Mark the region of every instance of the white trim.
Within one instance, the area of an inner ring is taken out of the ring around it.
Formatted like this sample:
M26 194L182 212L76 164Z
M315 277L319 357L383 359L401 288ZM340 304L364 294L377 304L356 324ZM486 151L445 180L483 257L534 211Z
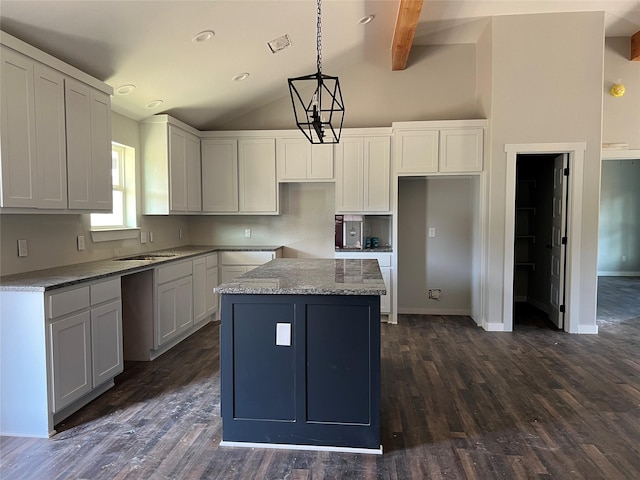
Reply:
M633 277L640 276L640 271L598 271L598 276L606 276L627 277Z
M607 150L603 149L600 157L604 160L609 160L640 159L640 150Z
M587 334L598 334L598 326L596 325L578 325L578 327L577 331L570 333Z
M111 229L97 230L91 230L91 234L92 242L96 243L100 242L121 240L138 238L139 234L140 228L136 227L136 228Z
M256 448L283 449L314 451L321 451L334 452L372 454L383 455L383 449L382 445L377 449L371 448L373 449L350 447L320 446L310 445L284 444L262 443L226 441L222 440L219 446L233 447Z
M570 159L570 169L574 172L569 181L569 205L567 215L569 246L566 253L565 290L566 294L565 313L565 331L572 333L593 333L593 326L580 326L579 294L581 289L581 276L580 269L583 186L583 177L586 142L571 143L507 144L504 150L506 154L505 224L503 279L503 305L502 310L504 331L513 331L513 297L514 255L515 213L516 165L517 154L568 154Z
M485 331L492 332L501 332L506 331L505 329L505 325L504 323L496 322L489 322L483 321L481 326Z

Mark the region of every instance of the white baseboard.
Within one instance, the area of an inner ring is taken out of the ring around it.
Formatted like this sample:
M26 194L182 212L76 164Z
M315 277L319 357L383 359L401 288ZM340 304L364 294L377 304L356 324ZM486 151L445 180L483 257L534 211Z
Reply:
M640 276L640 271L631 272L627 271L598 271L598 276L632 276L630 277Z
M445 309L423 308L399 308L398 311L399 314L405 314L428 315L442 315L465 316L471 316L471 311L467 309Z
M487 322L483 321L481 326L485 331L496 332L501 332L505 331L505 324L503 323L491 322Z
M598 334L598 326L596 325L578 325L578 329L577 333L580 334Z

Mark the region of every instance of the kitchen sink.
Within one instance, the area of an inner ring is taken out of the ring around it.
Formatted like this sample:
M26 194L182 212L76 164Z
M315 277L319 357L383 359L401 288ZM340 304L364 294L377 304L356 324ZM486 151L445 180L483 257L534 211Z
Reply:
M120 258L114 260L121 261L147 261L156 260L173 257L177 256L179 254L169 254L159 253L157 254L152 253L148 254L141 254L128 257Z

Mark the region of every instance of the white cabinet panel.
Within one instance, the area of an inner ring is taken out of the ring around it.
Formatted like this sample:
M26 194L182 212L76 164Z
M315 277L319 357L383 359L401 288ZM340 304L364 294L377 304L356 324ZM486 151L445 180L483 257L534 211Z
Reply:
M277 212L277 192L275 146L275 140L270 138L263 139L241 138L238 142L238 173L239 211L244 212Z
M170 210L174 212L186 212L187 208L187 178L186 153L187 145L186 132L169 124L169 156L168 160L169 176L169 184Z
M237 139L233 139L210 139L202 140L202 199L204 212L238 212L238 150Z
M440 133L440 172L451 173L480 172L483 168L483 128L465 128L463 129L454 129L442 130Z
M36 188L37 190L34 85L34 62L30 59L2 46L1 53L0 83L1 95L0 109L1 119L0 157L1 165L0 206L5 207L37 207Z
M186 140L186 177L187 191L187 212L202 212L202 193L201 170L201 152L200 139L196 136L188 133Z
M207 291L207 269L205 256L192 261L193 263L193 304L194 324L200 323L202 321L208 316L207 307L207 296L213 294Z
M343 137L340 143L336 145L336 212L359 212L363 211L363 194L364 162L364 154L363 150L364 146L362 138L349 138Z
M220 279L221 283L225 283L233 281L236 278L248 271L246 266L236 265L229 266L223 265L220 271L221 278Z
M110 96L99 91L91 89L91 173L92 202L91 211L111 212L113 208L112 177L111 116L111 109Z
M387 267L380 267L381 273L384 280L387 292L385 295L380 295L380 307L381 313L385 313L387 314L391 313L391 300L392 296L391 287L391 268Z
M179 334L191 327L194 323L193 276L193 264L191 260L156 268L156 310L155 315L156 347L161 346L176 338Z
M434 173L438 171L439 133L437 129L432 130L418 131L404 131L396 132L395 137L395 157L396 173L401 174L419 174Z
M373 137L364 139L364 189L363 204L365 212L374 212L378 211L383 212L389 211L390 203L390 141L389 137Z
M312 144L305 138L279 138L277 141L277 167L278 181L285 182L330 181L334 179L333 158L333 145L324 145Z
M219 295L213 292L213 289L219 284L218 279L219 271L217 266L208 268L207 267L206 274L206 310L208 316L212 315L216 313L218 309L218 299Z
M57 412L92 390L91 354L90 315L88 310L54 322L49 325L50 331L50 343L52 363L53 413Z
M120 299L91 309L91 334L92 368L93 388L109 380L124 370L123 351L122 318L122 309Z

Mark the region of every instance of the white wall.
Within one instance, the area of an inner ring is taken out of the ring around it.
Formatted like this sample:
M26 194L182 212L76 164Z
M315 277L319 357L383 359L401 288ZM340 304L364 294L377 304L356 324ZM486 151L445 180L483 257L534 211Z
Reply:
M604 14L600 12L585 13L528 15L495 17L492 24L493 44L492 67L491 154L486 166L489 170L489 204L488 269L485 318L486 323L502 322L503 314L505 226L506 166L505 144L551 143L560 142L587 142L584 171L574 173L583 177L584 198L572 200L582 204L582 225L580 237L582 248L579 273L581 280L579 319L580 325L595 326L598 212L599 204L604 32Z
M189 243L188 222L185 217L138 217L139 226L145 231L154 231L154 242L141 245L138 239L134 239L94 243L91 240L89 215L69 214L54 215L34 214L3 214L0 218L0 274L4 275L102 259L176 246ZM112 117L112 137L114 141L134 148L138 159L140 151L139 123L113 112ZM17 257L17 239L27 239L29 255L25 257ZM79 235L84 235L86 250L77 251L75 238ZM141 177L139 161L137 167L138 186ZM183 240L178 239L178 229L183 229ZM138 190L138 201L140 201L140 188Z
M626 37L606 38L605 47L604 66L605 70L603 88L604 92L603 105L603 134L602 139L603 143L627 143L630 149L640 149L640 62L630 62L630 39ZM622 81L626 88L626 94L622 97L613 97L609 92L612 84Z
M600 275L640 275L640 159L636 160L607 160L602 162L602 184L600 206L599 250L598 255L598 270ZM624 255L627 261L621 260Z
M295 184L281 184L280 197L280 216L195 216L190 219L190 238L193 244L233 245L285 245L284 257L313 257L334 258L334 232L335 188L333 183L297 183ZM244 239L244 228L251 228L251 239Z
M397 243L398 261L398 308L400 313L445 313L454 315L471 314L471 295L473 276L472 259L474 215L473 203L477 203L477 197L472 198L472 194L477 193L471 177L400 177L398 191L398 239ZM442 297L439 301L427 298L428 289L442 289ZM428 237L428 228L435 228L436 237Z

